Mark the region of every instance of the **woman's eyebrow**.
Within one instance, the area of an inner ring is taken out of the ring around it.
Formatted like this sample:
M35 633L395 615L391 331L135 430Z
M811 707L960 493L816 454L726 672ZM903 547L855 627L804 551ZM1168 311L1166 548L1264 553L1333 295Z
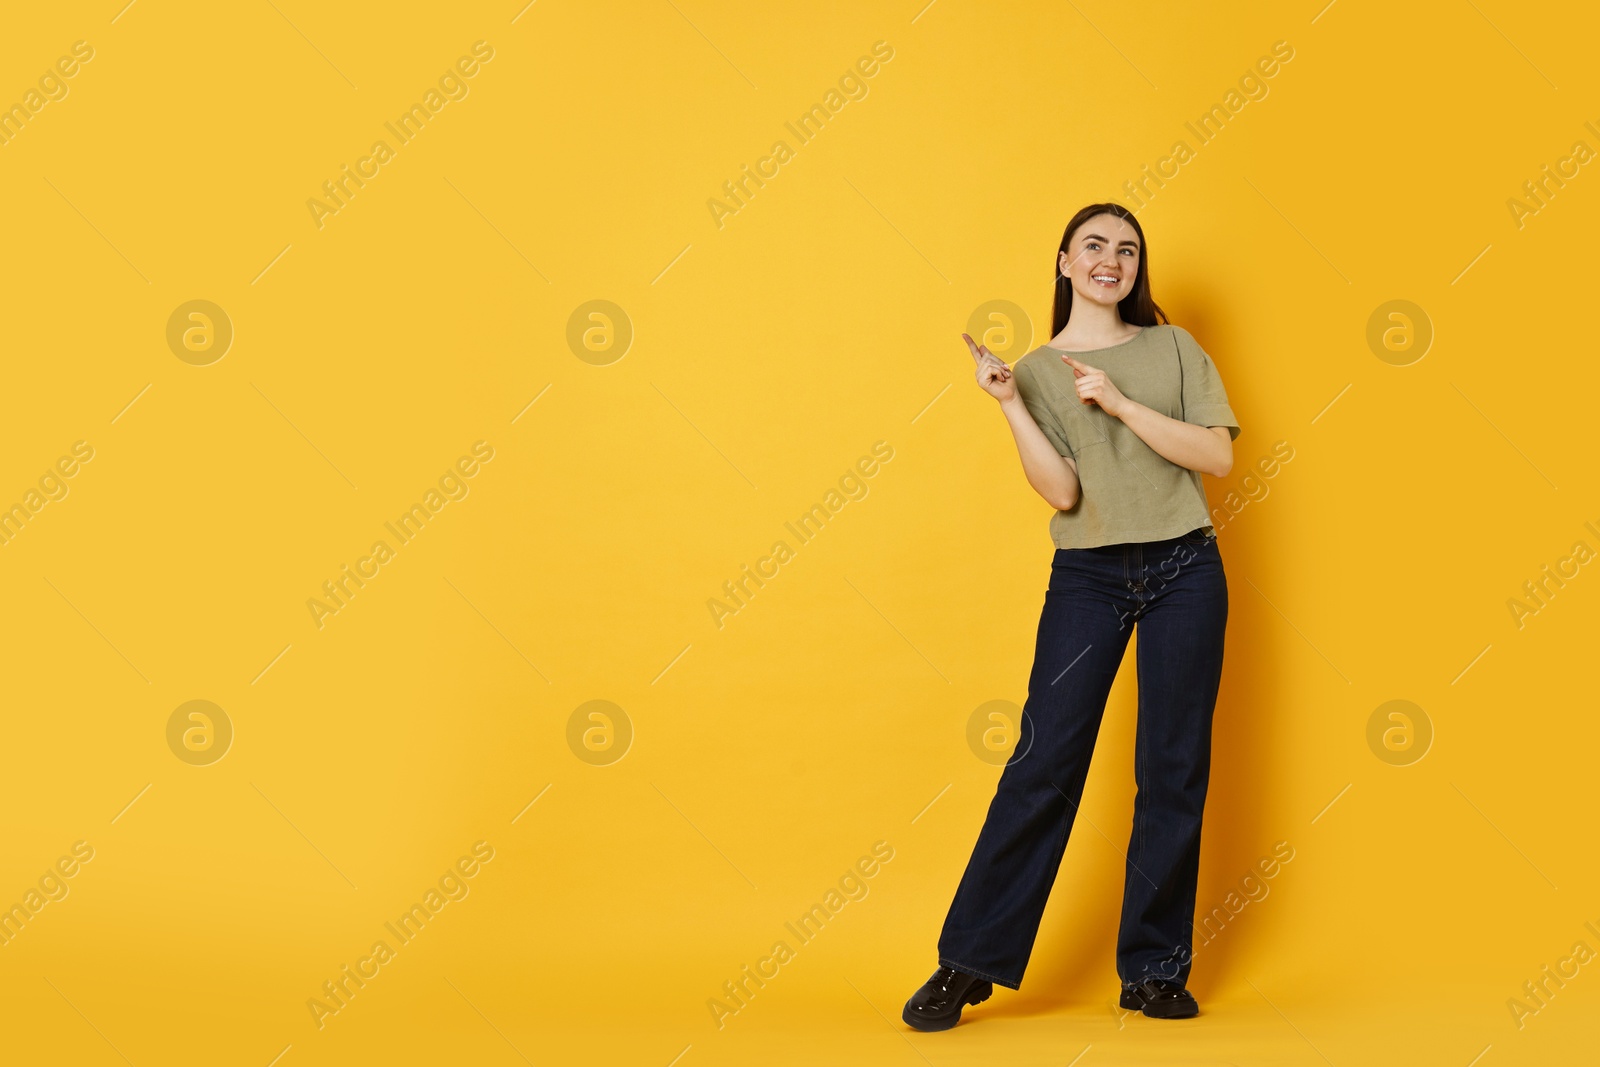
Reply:
M1105 243L1110 240L1103 235L1095 234L1088 234L1084 239L1094 239ZM1136 241L1129 239L1120 242L1119 246L1130 246L1137 249L1138 245Z

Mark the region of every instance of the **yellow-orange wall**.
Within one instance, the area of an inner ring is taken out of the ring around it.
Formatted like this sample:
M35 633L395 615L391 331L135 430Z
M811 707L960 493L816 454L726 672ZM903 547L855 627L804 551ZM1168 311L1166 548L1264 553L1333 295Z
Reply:
M41 103L0 147L5 375L0 397L0 505L40 503L0 551L6 673L0 905L55 891L0 949L9 1061L99 1064L630 1063L1083 1062L1570 1064L1592 1049L1600 980L1586 965L1520 1027L1507 1002L1583 943L1599 952L1600 878L1592 831L1600 488L1593 461L1592 253L1600 192L1594 13L1582 4L990 5L478 2L405 6L96 0L8 11L0 41L0 102ZM1110 701L1082 812L1021 993L1002 992L949 1036L906 1032L898 1008L933 968L938 929L1000 772L968 744L968 720L989 701L1022 702L1052 545L996 404L975 387L961 332L980 322L1007 359L1048 338L1050 273L1066 219L1108 197L1140 208L1157 300L1215 359L1242 427L1230 476L1208 480L1232 599L1198 899L1209 912L1283 841L1294 856L1197 956L1191 981L1205 1014L1167 1028L1111 1010L1136 698L1131 652ZM809 944L785 931L877 846L872 874ZM1397 699L1432 736L1420 760L1395 758L1368 723ZM717 619L707 604L783 539L794 552L737 613ZM808 544L785 530L866 457L873 473ZM731 1017L707 1005L780 940L794 956ZM479 43L476 61L408 144L386 130ZM394 953L336 1014L307 1006L382 939ZM336 613L307 606L381 539L393 553ZM709 205L781 140L791 151L735 213ZM385 929L441 880L455 894L410 944ZM190 700L219 708L233 736L220 760L186 727ZM1521 619L1508 604L1583 543L1565 586ZM322 191L382 140L393 152L341 206ZM385 528L444 479L437 512L408 544ZM197 299L221 310L232 342L182 337ZM842 86L838 113L806 144L785 126ZM1125 189L1181 142L1190 149L1142 206ZM1425 352L1368 341L1390 323L1432 335ZM1524 191L1549 165L1570 175L1540 206ZM1188 124L1231 102L1226 127L1202 144ZM1293 451L1268 479L1251 468L1278 447Z

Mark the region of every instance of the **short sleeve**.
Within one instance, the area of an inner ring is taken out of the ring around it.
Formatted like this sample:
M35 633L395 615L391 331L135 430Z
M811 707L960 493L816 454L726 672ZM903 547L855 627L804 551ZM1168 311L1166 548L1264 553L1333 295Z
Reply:
M1049 404L1046 395L1033 375L1031 366L1024 360L1019 360L1014 366L1014 379L1017 390L1032 418L1062 457L1073 458L1073 453L1062 425L1056 413Z
M1182 408L1184 421L1201 426L1224 426L1229 429L1231 441L1240 435L1240 427L1231 407L1220 375L1215 364L1187 330L1175 326L1182 376Z

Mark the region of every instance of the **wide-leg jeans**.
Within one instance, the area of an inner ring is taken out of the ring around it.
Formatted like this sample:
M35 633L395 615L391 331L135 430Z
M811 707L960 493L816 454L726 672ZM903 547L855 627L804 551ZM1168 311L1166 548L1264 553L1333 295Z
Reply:
M1056 551L1040 621L1019 741L1001 776L974 849L955 894L938 943L939 964L982 977L1007 988L1018 989L1078 810L1108 695L1135 626L1138 698L1134 775L1137 786L1116 955L1118 973L1124 987L1151 976L1186 984L1190 968L1203 809L1208 785L1213 714L1220 683L1228 602L1226 579L1215 536L1202 527L1173 539Z

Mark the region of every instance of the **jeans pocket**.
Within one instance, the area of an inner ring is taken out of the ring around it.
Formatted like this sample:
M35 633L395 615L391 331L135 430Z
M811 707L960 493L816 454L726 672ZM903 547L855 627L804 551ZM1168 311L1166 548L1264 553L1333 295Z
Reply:
M1215 532L1208 534L1205 527L1201 527L1184 535L1182 539L1187 543L1195 545L1208 545L1214 543L1216 539Z

